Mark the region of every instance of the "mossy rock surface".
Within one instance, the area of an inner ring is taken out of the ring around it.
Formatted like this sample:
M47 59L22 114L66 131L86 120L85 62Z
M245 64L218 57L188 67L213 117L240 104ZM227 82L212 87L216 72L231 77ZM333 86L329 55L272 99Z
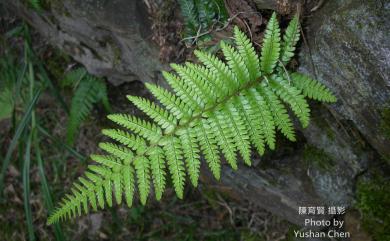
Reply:
M372 179L359 181L357 187L357 200L356 207L360 210L362 217L363 227L367 232L371 234L374 240L379 241L386 241L390 240L390 213L388 209L390 206L390 187L388 178L376 175Z
M318 11L316 18L310 19L309 26L306 37L309 41L310 51L304 46L301 60L301 70L310 73L332 89L339 99L338 104L331 107L333 114L337 114L337 119L344 119L352 122L365 141L383 156L390 156L390 140L381 127L383 120L382 111L390 99L390 87L389 83L390 75L389 67L390 59L390 31L390 3L386 1L340 0L325 1L324 6Z

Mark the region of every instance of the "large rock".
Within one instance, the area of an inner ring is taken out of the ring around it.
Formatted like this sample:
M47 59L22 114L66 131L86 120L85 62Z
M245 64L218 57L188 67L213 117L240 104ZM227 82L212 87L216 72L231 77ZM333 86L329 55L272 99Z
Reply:
M156 79L156 75L163 68L158 58L158 48L151 40L151 28L146 7L142 1L130 1L126 0L106 1L101 0L89 1L79 0L51 1L50 13L45 11L38 13L25 7L21 1L6 1L6 5L23 17L54 45L63 50L85 66L90 73L100 76L106 76L112 83L117 85L124 82L133 80L152 81Z
M384 157L390 157L390 137L380 128L383 123L382 113L385 108L390 106L390 26L390 1L337 0L333 0L326 3L323 8L318 11L314 17L308 20L309 26L307 36L311 53L307 50L302 52L301 65L301 70L309 73L331 88L336 94L339 100L337 104L331 106L332 113L343 127L343 123L348 133L350 128L357 128L356 136L361 136L361 142L366 142ZM314 64L315 71L311 69Z

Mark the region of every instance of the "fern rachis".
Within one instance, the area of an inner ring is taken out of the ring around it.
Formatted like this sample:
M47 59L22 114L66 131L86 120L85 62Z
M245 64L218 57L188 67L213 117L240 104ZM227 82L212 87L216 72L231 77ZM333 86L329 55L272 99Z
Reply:
M99 145L109 155L92 155L91 158L96 162L74 186L72 193L64 198L58 209L53 213L48 222L52 223L64 218L79 215L82 207L88 213L88 202L95 211L98 207L103 208L105 202L111 207L113 197L119 205L124 195L128 207L132 206L135 189L137 185L141 203L146 204L152 182L157 200L161 199L166 185L166 178L169 172L177 197L182 198L187 172L193 186L197 185L199 176L200 160L202 156L217 180L221 176L221 153L233 169L238 169L238 153L246 165L251 165L250 153L253 146L262 156L266 143L271 149L275 149L275 133L277 129L290 140L295 141L293 125L283 102L289 106L304 126L308 126L310 109L304 97L330 102L335 102L335 98L325 86L301 74L295 73L290 74L280 70L278 63L285 64L295 46L298 27L288 27L287 37L283 38L285 42L281 42L279 27L274 13L267 28L261 59L256 53L249 39L236 27L234 31L236 43L235 48L223 42L221 46L226 59L226 63L211 54L200 51L194 52L202 65L187 63L183 65L171 65L178 75L166 72L163 75L174 92L152 84L145 85L160 103L155 103L139 97L129 96L129 100L150 117L151 121L143 120L133 116L122 114L109 115L108 118L131 132L119 130L103 130L103 134L114 140L117 144L104 143ZM297 25L293 20L292 24Z

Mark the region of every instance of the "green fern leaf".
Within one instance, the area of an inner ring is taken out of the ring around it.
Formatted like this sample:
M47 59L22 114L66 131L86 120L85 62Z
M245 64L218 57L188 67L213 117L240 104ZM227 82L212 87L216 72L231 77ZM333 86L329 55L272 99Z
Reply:
M186 67L190 69L200 80L198 81L203 81L203 82L205 86L205 93L213 104L214 103L218 97L222 97L222 95L219 90L220 90L221 86L218 85L222 84L218 81L215 81L215 76L213 72L203 66L187 62L186 63Z
M250 81L249 71L248 70L243 58L242 57L234 48L227 44L222 41L221 44L221 48L223 52L228 64L231 71L236 74L236 79L242 84L244 84Z
M102 102L108 111L110 108L108 102L106 88L105 83L101 80L93 77L89 75L86 75L81 78L76 91L72 99L71 107L70 112L67 130L67 141L69 144L73 144L75 136L77 130L81 124L90 114L95 103Z
M263 155L265 150L263 131L261 127L261 123L260 119L258 115L257 108L252 106L246 96L240 96L237 101L236 106L238 106L241 117L244 121L244 123L246 126L251 143L254 145L257 151L260 155ZM248 165L252 164L251 163L246 161L247 166Z
M87 72L85 68L77 68L72 70L67 73L66 74L60 82L61 87L73 87L73 88L77 87L80 82L87 76Z
M164 148L166 157L167 159L169 169L172 177L172 181L178 198L182 199L184 190L185 179L184 164L182 159L182 155L183 155L180 142L178 138L172 137L167 137L166 143L163 148Z
M199 177L200 162L199 157L199 148L198 144L196 140L196 133L193 133L190 129L186 129L179 137L182 144L183 152L185 159L191 182L195 188L197 186Z
M111 114L113 115L108 115L108 118L114 122L140 135L146 139L152 142L158 142L158 141L162 136L162 132L160 128L154 124L151 123L133 116L121 114Z
M134 170L132 166L130 165L124 165L122 171L122 177L123 189L125 197L126 203L128 207L132 207L133 200L135 187L134 182Z
M137 152L138 155L144 153L146 149L146 142L143 138L129 133L121 130L109 129L103 129L102 132L105 135L109 137L123 145L128 147Z
M336 97L332 94L328 88L319 82L314 80L303 74L298 73L294 73L290 75L292 80L293 85L300 90L301 90L304 95L309 98L320 101L333 103L337 101Z
M139 156L141 157L136 157L134 161L134 166L135 166L138 183L138 188L140 195L140 200L142 205L145 205L150 191L150 164L149 160L145 157L143 156Z
M183 17L185 19L186 27L186 31L188 35L197 31L196 27L197 27L199 23L198 22L196 7L193 0L178 0L179 5L181 10L181 13Z
M199 78L194 70L186 66L181 66L176 64L172 64L171 66L179 75L184 81L184 82L188 83L188 87L194 90L196 96L200 99L197 99L197 102L202 106L206 106L207 109L212 102L213 104L214 98L215 99L207 83L201 78Z
M197 123L195 131L197 134L197 138L199 142L199 144L211 171L216 179L219 180L221 175L221 167L219 153L217 145L217 142L212 129L210 125L208 124L206 120L202 120Z
M117 204L121 204L122 202L122 176L120 174L120 170L116 170L115 173L116 174L112 176L112 178L114 189L115 199Z
M165 106L166 109L178 119L181 120L186 121L190 119L191 115L191 111L187 104L173 94L167 90L161 87L152 84L146 83L145 85L150 92L159 100L161 104Z
M132 96L127 96L128 99L136 106L146 114L157 123L160 127L164 129L166 133L169 133L173 131L175 127L177 122L176 118L164 109L161 108L157 105L153 103L146 99Z
M167 72L163 72L163 75L169 84L173 89L176 93L179 98L190 107L192 113L198 113L204 107L198 96L196 96L193 90L191 90L187 84L179 78Z
M112 156L100 155L91 155L90 158L94 161L106 167L113 168L120 168L121 164L121 161Z
M268 86L264 86L266 87L259 87L258 89L264 97L270 110L271 110L273 117L274 120L277 127L289 140L294 141L296 140L293 125L285 107L284 106L278 98Z
M248 70L249 74L249 79L252 81L256 79L261 75L260 70L260 64L258 55L257 55L253 46L251 42L243 32L241 32L237 26L235 26L234 31L234 36L239 54L240 54Z
M115 157L120 159L123 161L131 160L134 156L134 155L131 150L128 149L111 143L100 143L99 146L102 150L104 150L109 153Z
M267 25L263 42L263 45L261 53L261 70L267 74L271 74L279 58L280 52L280 30L277 19L276 18L276 13L274 12Z
M153 181L155 189L155 195L157 200L160 200L165 189L166 180L165 179L166 174L164 169L165 169L164 153L162 149L158 147L153 148L148 154L150 159Z
M300 37L300 33L298 16L296 14L293 19L290 22L287 28L283 37L283 41L281 49L280 60L281 61L283 65L287 65L288 63L294 55L295 47Z
M247 165L251 165L250 154L250 145L248 133L246 126L240 116L238 109L235 105L235 103L229 103L223 111L224 117L224 119L228 121L229 125L229 129L231 129L233 134L232 138L235 144L234 144L241 155L244 161Z
M219 146L227 161L234 170L238 169L237 168L237 160L236 151L237 149L233 138L234 134L230 128L228 121L224 117L222 111L217 111L214 113L210 113L209 118L209 124L212 129L214 133L215 138Z
M237 85L238 83L233 74L229 69L228 66L215 56L214 56L209 53L204 52L196 50L194 53L198 58L207 68L211 70L214 75L216 85L221 88L222 92L226 95L232 93L235 89L236 91Z
M296 114L300 121L303 127L307 127L307 126L309 122L310 114L310 110L308 104L304 98L304 96L300 94L300 91L295 88L285 81L280 78L276 78L271 80L270 81L271 86L276 94L285 102L290 105L292 110Z
M107 129L102 132L116 143L101 143L100 146L108 155L91 155L91 159L96 162L73 186L70 194L60 201L60 206L50 217L48 222L52 223L67 218L89 212L88 207L95 209L113 205L113 195L117 204L121 204L123 196L129 208L132 204L135 190L135 173L141 203L145 205L149 196L151 181L153 183L156 199L160 201L166 187L166 178L170 175L176 195L183 199L186 174L194 186L198 185L202 156L207 163L209 168L216 179L220 179L221 175L222 156L233 169L238 169L239 155L246 165L251 165L251 146L254 146L260 155L264 154L266 143L270 149L275 149L275 135L277 129L290 140L295 141L294 126L285 106L289 106L305 128L308 125L310 110L305 97L331 102L336 99L325 86L305 76L296 73L286 76L287 71L275 70L278 59L283 63L293 51L297 38L294 34L296 23L290 24L285 35L280 59L280 32L275 13L269 21L264 40L261 61L249 39L235 27L235 47L221 43L222 51L225 57L226 63L212 54L199 51L194 52L201 64L171 65L177 74L165 72L163 74L173 92L158 86L150 84L145 85L156 98L156 103L139 97L129 96L131 101L152 119L148 121L130 115L122 114L109 115L108 118L126 130ZM168 166L169 174L165 171Z
M256 89L252 88L248 90L247 94L248 98L253 110L257 112L253 113L253 115L257 117L259 119L260 123L260 127L262 131L262 136L263 134L264 138L271 150L275 149L275 126L273 118L268 106L265 101L262 95L260 95Z

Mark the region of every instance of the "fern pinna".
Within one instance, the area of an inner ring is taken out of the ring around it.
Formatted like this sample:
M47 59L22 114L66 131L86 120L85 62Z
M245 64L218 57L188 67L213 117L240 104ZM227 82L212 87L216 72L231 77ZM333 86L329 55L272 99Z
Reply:
M107 117L124 129L105 129L102 133L112 139L114 143L102 143L98 146L105 151L107 155L92 155L91 159L96 162L89 166L84 176L75 183L70 194L63 199L59 207L49 218L49 223L81 214L83 209L86 214L91 206L93 210L113 205L113 199L120 205L123 199L131 208L137 185L140 200L143 205L147 202L152 181L156 198L160 200L166 187L166 180L170 175L177 197L182 198L187 173L192 184L197 187L201 158L205 160L216 179L221 177L221 153L232 168L237 170L238 152L246 165L251 165L251 146L255 148L259 154L263 154L267 145L271 149L275 149L275 133L277 129L291 141L295 140L293 124L285 106L288 105L304 127L308 126L310 110L305 97L326 102L335 102L336 98L332 94L325 86L303 74L287 72L285 66L294 55L295 46L299 39L299 23L296 16L290 23L281 39L279 26L274 12L267 26L260 59L247 36L236 27L234 31L235 47L221 41L221 48L225 58L225 62L206 52L194 51L201 64L186 63L183 65L171 64L176 73L162 72L173 92L153 84L145 85L160 103L154 103L138 96L127 96L130 101L149 116L152 121L148 121L126 114L114 114Z

